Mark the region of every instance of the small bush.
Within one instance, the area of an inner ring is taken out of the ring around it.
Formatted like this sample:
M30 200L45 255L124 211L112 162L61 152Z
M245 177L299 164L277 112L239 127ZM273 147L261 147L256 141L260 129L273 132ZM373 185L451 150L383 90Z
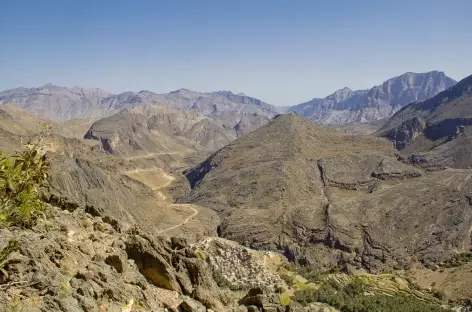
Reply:
M8 263L8 258L10 254L18 249L18 243L14 240L10 240L7 246L1 250L0 251L0 273L4 275L4 276L8 278L8 272L6 268L6 266Z
M446 296L444 292L444 291L441 290L436 288L433 288L432 291L433 296L434 296L440 300L444 300Z
M322 281L326 275L330 273L330 271L323 272L315 270L312 269L312 268L295 264L287 264L285 267L286 269L304 277L305 278L310 282L314 283L318 283Z
M23 305L19 297L15 296L8 306L6 308L6 312L23 312L24 310L24 303Z
M213 278L216 283L219 287L226 288L231 288L232 286L232 284L223 276L221 271L217 269L213 270Z
M44 203L41 199L41 187L47 186L48 178L47 170L48 165L44 158L39 156L37 150L38 145L28 145L25 149L13 156L8 156L4 154L0 153L0 223L7 226L14 225L29 228L34 224L38 217L45 215L45 207Z
M196 256L199 261L205 261L207 258L207 254L204 252L200 250L197 250L196 252Z
M290 305L291 301L291 300L290 296L289 296L285 294L281 294L280 293L279 298L280 303L284 305L285 306L286 306Z
M294 277L290 275L286 274L281 274L280 276L282 280L286 281L285 282L288 286L292 286L294 283Z
M59 292L59 296L62 298L66 298L70 297L72 293L72 289L68 279L61 281Z

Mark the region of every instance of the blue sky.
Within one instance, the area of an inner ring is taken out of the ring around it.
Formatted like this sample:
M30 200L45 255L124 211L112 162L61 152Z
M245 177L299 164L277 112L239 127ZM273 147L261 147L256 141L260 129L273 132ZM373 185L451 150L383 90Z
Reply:
M354 89L367 88L407 71L422 72L438 69L458 80L472 74L472 37L471 0L398 0L394 1L372 0L288 0L284 1L272 0L197 0L185 1L55 0L2 0L0 6L0 89L22 86L39 86L49 82L66 86L102 87L112 92L148 90L156 92L166 92L181 88L203 91L228 90L245 93L275 105L292 105L317 97L323 97L344 86Z

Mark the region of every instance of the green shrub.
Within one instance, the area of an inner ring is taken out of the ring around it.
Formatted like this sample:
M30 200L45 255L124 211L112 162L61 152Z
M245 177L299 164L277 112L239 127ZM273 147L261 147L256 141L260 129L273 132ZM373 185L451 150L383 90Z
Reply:
M231 288L232 284L224 277L221 271L222 270L216 269L214 270L213 271L213 278L216 283L219 287L226 288Z
M22 151L13 156L10 156L0 153L0 223L9 226L11 225L25 227L30 227L34 224L38 217L45 215L45 207L44 203L41 199L41 188L47 185L48 179L47 170L48 166L44 158L39 156L37 150L37 145L29 145Z
M279 296L279 300L282 305L286 306L290 305L291 300L290 296L289 296L286 294L280 294Z
M8 258L10 254L18 249L18 243L14 240L10 240L7 246L1 250L0 251L0 273L4 275L4 276L8 278L8 272L6 268L6 266L8 263Z
M315 291L311 290L304 290L295 292L293 300L305 305L314 302L320 302L325 303L338 309L343 312L375 312L379 311L388 312L401 312L405 311L414 312L442 312L451 311L437 305L422 301L413 296L403 295L397 295L391 296L380 294L368 295L364 294L364 287L362 283L353 282L342 287L333 287L332 283L326 283L319 289Z
M285 282L288 286L292 286L294 283L294 277L290 275L286 274L281 274L280 276L282 280L286 281Z
M325 272L314 270L312 268L291 263L285 266L286 269L295 273L305 278L310 282L314 283L318 283L323 281L325 276L331 272L329 271L325 271Z

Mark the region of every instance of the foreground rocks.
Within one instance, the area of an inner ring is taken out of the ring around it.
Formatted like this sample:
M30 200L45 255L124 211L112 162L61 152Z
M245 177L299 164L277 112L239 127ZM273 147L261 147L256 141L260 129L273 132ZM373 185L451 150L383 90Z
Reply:
M42 220L31 230L13 229L0 229L0 250L13 240L19 248L10 254L5 268L9 273L8 277L1 275L0 286L0 311L6 311L16 305L27 311L118 311L133 299L137 311L186 311L190 312L209 311L231 311L241 305L240 301L251 287L261 285L266 293L275 295L276 283L284 284L275 274L262 274L252 283L245 285L239 284L237 291L218 285L224 281L231 282L230 275L216 281L215 267L209 259L205 259L198 255L202 248L192 247L183 239L153 237L137 227L122 231L119 222L110 218L94 217L79 208L71 212L50 206L50 210L54 216L47 220ZM226 251L227 245L220 244L221 253L230 255L245 248L232 247ZM249 279L251 271L262 266L257 264L248 264L246 275ZM237 269L241 271L246 269L242 266ZM281 307L278 311L284 311L284 306Z

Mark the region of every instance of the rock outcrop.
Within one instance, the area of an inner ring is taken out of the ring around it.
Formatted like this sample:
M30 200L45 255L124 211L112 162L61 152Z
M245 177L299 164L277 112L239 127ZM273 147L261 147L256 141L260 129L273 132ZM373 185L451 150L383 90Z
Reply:
M262 275L255 279L253 284L241 284L236 292L220 286L214 277L220 268L214 266L213 262L200 256L203 252L210 253L199 248L190 246L185 240L175 238L167 239L154 236L135 226L124 231L117 220L102 216L93 216L79 208L71 211L49 206L50 218L42 220L31 230L15 228L7 229L0 229L0 250L9 244L16 246L2 266L9 273L7 277L0 273L0 310L5 311L15 306L26 311L121 311L120 308L131 302L138 311L178 311L201 312L211 311L230 312L242 303L254 302L265 311L285 311L285 306L281 305L276 294L267 287L258 288L267 295L252 299L251 291L247 296L243 295L250 290L250 285L271 285L271 281L266 281ZM245 249L234 245L219 244L218 252L234 258L235 250ZM281 307L277 310L268 310L269 305ZM272 281L284 284L278 276L278 280Z

